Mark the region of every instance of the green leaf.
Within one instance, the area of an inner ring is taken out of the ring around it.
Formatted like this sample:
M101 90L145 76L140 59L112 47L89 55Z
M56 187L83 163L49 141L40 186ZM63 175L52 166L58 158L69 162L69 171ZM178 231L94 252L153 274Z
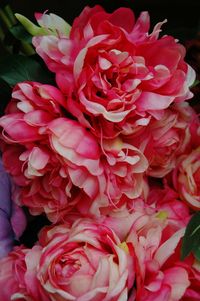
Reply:
M32 42L32 37L25 29L21 24L18 24L14 26L9 29L12 34L16 39L24 42L29 43L31 44Z
M36 81L47 84L52 83L52 75L45 66L43 66L37 61L31 57L27 57L22 55L10 55L8 56L3 58L0 62L0 79L4 80L8 85L12 87L18 83L24 81Z
M194 255L197 260L200 261L200 244L194 251Z
M192 88L198 85L200 82L197 78L192 85L189 87Z
M181 257L182 261L185 257L187 257L192 251L193 253L197 259L200 259L200 212L196 212L192 217L187 226L183 240L181 252Z
M42 27L36 25L27 18L24 16L20 14L16 13L15 16L17 19L29 33L29 34L33 36L48 35L48 30Z

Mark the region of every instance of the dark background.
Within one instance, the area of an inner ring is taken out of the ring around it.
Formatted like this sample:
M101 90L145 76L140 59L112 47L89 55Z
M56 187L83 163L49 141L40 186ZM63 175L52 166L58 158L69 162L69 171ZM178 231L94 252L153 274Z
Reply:
M14 11L25 15L34 20L34 11L44 12L45 10L49 10L49 12L53 12L65 18L66 21L71 24L74 18L79 15L82 10L86 5L93 6L98 3L106 9L106 10L110 12L121 6L129 7L134 10L137 17L141 11L148 10L150 13L152 25L155 25L159 21L161 21L167 18L169 22L163 26L166 33L170 33L180 38L184 35L184 39L188 37L189 38L197 31L200 21L200 0L151 0L101 0L97 1L91 0L73 0L69 1L59 0L36 0L32 1L22 0L12 1L12 7Z

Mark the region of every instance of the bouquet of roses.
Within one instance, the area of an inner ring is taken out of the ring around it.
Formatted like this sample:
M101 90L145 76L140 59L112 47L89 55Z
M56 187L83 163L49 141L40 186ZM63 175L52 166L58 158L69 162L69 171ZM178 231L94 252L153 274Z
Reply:
M23 68L31 75L21 76L14 80L13 71L8 81L12 87L12 97L5 110L5 115L0 118L2 158L5 170L11 175L13 183L12 199L16 205L28 209L32 216L45 214L51 223L40 229L37 242L31 247L18 245L0 260L0 300L53 301L75 300L80 301L195 301L200 300L200 224L199 219L200 199L200 123L197 112L187 101L194 95L189 90L195 79L195 72L185 61L185 48L170 35L160 35L161 27L165 21L157 24L151 33L149 14L144 11L136 21L131 9L121 8L109 14L100 6L85 8L79 17L74 20L72 27L60 17L50 13L36 13L37 26L21 15L15 14L19 21L33 38L32 43L36 52L47 66L42 65L38 58L30 64L29 57L18 55L18 62L24 62ZM40 79L46 67L52 72L49 78ZM0 70L0 76L5 82L9 74ZM15 28L12 32L20 37ZM42 72L34 73L36 68Z

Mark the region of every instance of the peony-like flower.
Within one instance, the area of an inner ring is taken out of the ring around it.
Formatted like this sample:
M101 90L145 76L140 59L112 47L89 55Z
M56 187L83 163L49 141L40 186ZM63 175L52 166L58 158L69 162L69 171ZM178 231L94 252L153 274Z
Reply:
M135 133L148 124L152 116L159 120L162 118L164 110L169 107L171 103L183 101L193 96L189 91L189 87L195 79L194 71L184 62L185 50L172 36L164 36L159 39L159 34L162 23L157 24L151 34L148 33L150 26L149 15L144 11L136 22L131 9L121 8L110 14L105 12L99 5L92 8L86 7L78 18L76 18L72 26L69 37L62 34L39 36L33 38L33 42L39 55L43 58L50 70L56 73L57 84L68 97L67 105L70 112L83 124L93 129L95 134L100 136L102 132L105 137L114 137L120 133L127 134Z
M99 192L98 180L96 176L90 174L92 167L87 170L83 167L77 165L78 161L74 160L73 163L68 162L51 149L50 145L38 144L30 144L28 149L16 144L5 144L3 147L3 158L7 171L12 175L14 180L20 186L14 192L13 197L16 203L27 206L32 214L37 215L45 212L50 220L54 222L65 219L66 214L75 207L78 202L83 203L79 206L81 211L88 212L92 202L95 198L95 193L98 194ZM76 187L72 181L73 179L70 172L73 167L75 173L83 174L82 178L78 178L77 177ZM98 159L92 158L92 151L88 156L88 161L90 160L98 170ZM86 194L79 183L82 180L84 184L84 175L85 173L85 186L82 187L86 190ZM86 156L82 156L78 153L81 160L80 162L86 162ZM76 129L73 123L70 129L71 132L75 133ZM82 138L86 132L80 131L81 136L79 138L83 145ZM73 148L68 148L68 154L74 150ZM90 193L91 190L94 194L93 197ZM75 150L73 154L77 154ZM87 141L87 136L84 137Z
M66 107L65 99L61 92L56 88L52 86L48 85L43 85L39 83L33 82L24 82L16 85L14 89L13 88L12 98L6 109L6 114L0 120L0 126L3 127L3 135L5 139L8 143L18 143L26 146L33 142L39 140L44 139L43 134L45 134L45 126L52 120L57 117L61 116L62 110Z
M190 207L196 210L200 210L200 149L199 147L195 149L191 152L192 153L182 155L179 159L178 162L176 169L174 170L172 175L173 179L173 183L174 187L179 194L182 200L186 202Z
M42 288L39 282L36 277L36 269L41 252L42 248L39 246L35 246L30 250L22 246L18 247L15 247L13 251L9 253L9 255L0 260L1 269L0 270L0 284L1 288L0 293L0 299L4 301L16 300L19 301L50 301L50 299Z
M173 105L170 108L166 109L161 120L157 120L153 117L147 127L139 134L132 137L128 137L128 141L133 141L132 143L136 141L136 144L139 149L143 150L144 154L149 162L149 166L147 174L153 177L161 178L173 170L176 166L178 157L191 149L194 137L199 140L200 136L196 130L197 124L199 125L198 117L196 114L187 102L178 103Z
M0 258L6 256L8 252L12 249L14 243L14 239L18 239L22 234L26 226L26 219L24 214L21 208L16 205L12 200L11 196L11 192L12 188L11 181L8 174L5 171L1 159L0 161Z
M100 208L109 206L114 207L119 206L123 195L133 199L141 195L144 189L143 184L143 175L148 166L147 160L139 150L130 144L125 143L118 138L101 142L102 152L94 136L85 130L74 121L70 121L65 118L59 118L49 124L51 146L55 152L59 154L63 160L63 166L66 164L72 183L77 187L82 188L89 198L93 200L89 211L94 215L98 214ZM80 211L88 212L87 203L84 210L82 202Z
M128 294L133 286L135 277L133 259L131 256L131 251L128 244L121 242L117 236L110 229L91 220L79 220L74 223L71 229L64 225L55 227L49 231L43 232L39 240L45 243L39 264L37 276L41 284L52 300L77 300L81 301L86 300L95 301L106 300L111 301L128 300Z
M129 198L134 199L140 196L144 190L145 185L144 184L143 176L148 167L148 163L145 157L141 151L137 148L130 144L126 143L118 137L118 138L103 141L102 146L104 156L103 161L104 168L106 176L106 189L111 199L120 199L123 194Z
M12 95L13 97L6 110L7 114L0 119L0 124L3 129L2 132L3 143L2 141L3 159L6 169L13 177L15 182L19 185L19 189L15 191L14 198L17 203L28 206L32 214L39 214L45 211L50 220L56 222L64 217L78 201L85 203L84 207L88 210L92 201L99 192L97 175L103 172L99 164L100 153L98 144L95 138L76 122L66 118L60 118L65 105L65 98L58 89L48 85L42 85L38 83L28 82L18 84L15 88ZM66 153L60 153L61 147L57 148L56 144L61 143L65 140L65 149ZM77 176L77 182L73 179ZM81 187L80 181L84 183ZM77 174L72 173L73 169ZM83 187L81 195L80 192Z
M122 205L122 196L133 199L144 193L143 176L148 166L148 162L140 150L128 143L124 143L121 138L98 141L97 137L91 133L79 123L66 117L67 113L64 108L65 102L64 96L54 87L29 82L18 84L13 91L13 98L7 108L7 114L0 119L0 124L2 128L2 140L3 160L6 168L20 187L14 194L14 198L17 203L29 207L31 213L35 215L45 212L50 220L54 222L65 219L66 214L75 207L83 214L99 215L100 208L109 206L114 207Z
M54 220L58 220L58 211L64 208L64 204L66 208L67 196L64 192L70 180L63 180L59 175L59 171L62 167L55 155L50 150L48 146L48 137L46 130L48 124L57 117L61 116L65 106L65 99L61 92L55 87L34 82L24 82L19 84L13 89L12 98L6 109L6 114L0 120L0 124L3 129L2 134L3 141L1 146L3 153L3 160L6 170L12 175L15 182L20 188L14 191L13 198L18 204L28 206L30 210L33 214L39 214L45 211L48 215L55 211L57 215L49 217Z

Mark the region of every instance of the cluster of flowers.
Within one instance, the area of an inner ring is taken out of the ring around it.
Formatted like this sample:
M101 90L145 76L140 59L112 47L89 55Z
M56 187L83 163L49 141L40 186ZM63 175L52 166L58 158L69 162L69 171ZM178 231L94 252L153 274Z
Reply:
M40 35L33 37L33 45L48 67L55 75L57 87L36 82L22 82L15 86L5 114L0 120L4 166L11 175L18 187L14 192L13 198L18 205L28 207L32 215L44 213L53 224L40 230L38 243L30 249L20 245L0 261L0 300L53 301L75 300L80 301L185 301L200 300L200 265L192 254L184 261L180 260L181 241L192 212L200 209L200 131L198 115L186 101L193 96L189 89L195 78L194 70L184 61L185 49L171 36L159 36L163 22L156 25L149 34L150 22L148 13L143 12L136 21L131 9L121 8L110 14L105 12L99 5L92 8L86 7L69 30L69 25L61 18L53 14L36 14Z

